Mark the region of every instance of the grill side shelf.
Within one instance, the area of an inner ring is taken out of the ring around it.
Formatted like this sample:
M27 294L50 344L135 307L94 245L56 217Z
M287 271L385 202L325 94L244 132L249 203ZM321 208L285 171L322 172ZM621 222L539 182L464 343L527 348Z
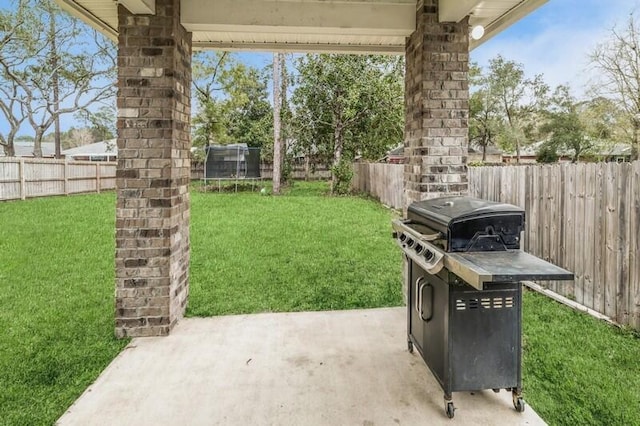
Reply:
M574 280L573 273L520 250L509 250L511 251L488 252L447 253L444 259L445 267L479 290L483 290L485 283L498 282L518 282L528 280Z

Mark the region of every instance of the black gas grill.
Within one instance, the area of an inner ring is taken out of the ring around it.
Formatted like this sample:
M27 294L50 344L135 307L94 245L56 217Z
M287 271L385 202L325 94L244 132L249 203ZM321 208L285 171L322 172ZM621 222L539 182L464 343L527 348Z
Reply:
M525 220L524 211L516 206L465 197L444 197L414 203L409 206L406 220L393 222L394 236L408 260L407 291L408 348L411 353L416 348L444 390L446 414L452 419L455 410L451 392L490 389L511 391L516 410L523 411L521 371L521 307L522 291L520 282L526 280L573 280L573 274L520 250L520 242Z

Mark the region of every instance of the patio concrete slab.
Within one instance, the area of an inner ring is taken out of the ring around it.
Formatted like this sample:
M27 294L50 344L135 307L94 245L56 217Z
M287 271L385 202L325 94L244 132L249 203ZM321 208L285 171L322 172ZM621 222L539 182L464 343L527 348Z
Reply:
M453 421L444 415L442 390L418 354L406 351L406 312L404 308L368 310L241 315L182 320L169 337L134 339L131 343L58 421L60 426L117 425L367 425L539 425L544 423L528 405L524 413L518 413L513 409L510 394L504 391L496 395L491 391L453 393L457 409Z

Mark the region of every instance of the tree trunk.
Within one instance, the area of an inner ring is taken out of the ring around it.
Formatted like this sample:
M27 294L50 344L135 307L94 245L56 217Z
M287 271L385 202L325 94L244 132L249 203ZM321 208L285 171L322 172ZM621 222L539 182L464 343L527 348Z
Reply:
M54 127L54 136L55 156L56 160L61 158L61 142L59 108L59 85L58 58L56 36L56 20L53 12L51 11L49 15L49 23L50 59L50 64L52 71L52 84Z
M273 90L274 102L273 113L274 135L273 160L273 194L276 195L280 194L281 182L282 149L281 132L281 110L282 102L281 98L280 71L280 54L274 54L273 61Z
M516 150L516 163L519 164L520 162L521 157L520 152L520 145L519 140L516 136L515 140Z
M12 125L12 129L8 132L6 139L6 144L1 145L4 151L6 157L15 157L15 148L14 141L18 128Z
M43 135L44 135L44 128L40 127L38 127L35 134L34 141L34 146L33 153L34 157L39 158L43 156L41 147Z
M343 128L342 123L338 122L334 129L334 152L333 167L338 167L340 163L342 155L343 147ZM332 169L332 177L331 192L334 193L336 186L338 182L338 179L334 171Z
M633 123L633 142L631 152L631 156L630 160L633 161L638 160L640 155L640 120L634 118Z
M311 162L309 153L308 152L305 156L305 166L304 164L305 170L305 181L309 181L310 179L310 162Z
M280 77L281 75L280 83L281 87L280 92L280 97L281 105L279 113L280 118L279 121L280 125L281 153L281 165L280 182L282 186L289 177L284 174L287 150L288 129L286 119L283 123L283 112L285 112L287 107L287 82L286 59L284 53L277 53L280 64ZM285 119L286 115L284 115Z
M486 161L486 157L487 143L486 136L484 142L482 146L483 149L482 162L484 162Z
M4 144L0 145L6 157L14 157L15 155L15 149L12 141L7 141L7 144Z

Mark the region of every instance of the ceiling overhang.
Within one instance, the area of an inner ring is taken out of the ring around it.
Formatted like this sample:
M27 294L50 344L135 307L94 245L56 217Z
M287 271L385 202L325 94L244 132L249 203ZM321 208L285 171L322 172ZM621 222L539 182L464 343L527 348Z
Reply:
M184 27L191 32L194 48L228 50L364 53L405 54L405 38L415 31L417 0L181 0L181 20ZM486 36L469 44L472 49L544 4L548 0L439 0L439 21L444 22L458 22L468 16L472 25L484 25ZM117 40L117 3L121 4L136 14L155 14L155 0L56 0L63 8L111 38Z
M124 6L130 11L135 14L155 14L155 0L118 0L120 4Z

